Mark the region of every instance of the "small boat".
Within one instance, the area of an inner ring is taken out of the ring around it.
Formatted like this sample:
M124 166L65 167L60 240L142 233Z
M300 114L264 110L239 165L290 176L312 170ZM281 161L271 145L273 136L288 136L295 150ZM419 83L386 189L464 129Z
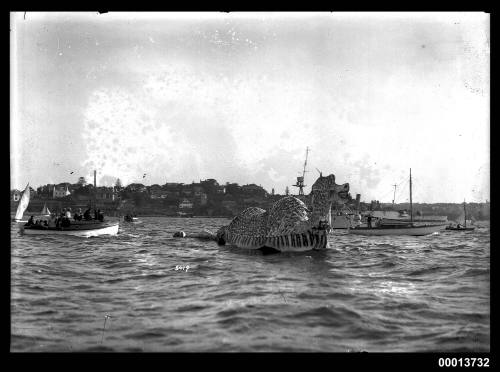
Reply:
M22 219L23 215L29 204L30 198L30 194L29 183L28 183L19 202L17 209L16 214L13 220L15 222L28 222L26 221L22 221Z
M443 229L446 225L443 224L439 225L416 225L409 223L405 225L382 225L371 228L369 227L358 227L351 229L349 229L349 233L357 235L372 235L376 236L387 235L402 235L419 236L428 235L439 231Z
M119 222L114 221L103 221L96 219L92 220L70 221L67 226L52 227L34 224L19 224L20 231L22 234L33 235L70 235L86 237L105 235L117 235L119 228ZM22 216L29 203L29 191L28 186L21 199L20 205L16 214L16 218L18 218L20 212ZM94 171L94 191L96 188L96 171ZM23 202L26 193L28 195L27 200ZM95 204L95 192L94 194L94 206ZM22 213L20 209L21 204L22 206ZM45 205L43 209L47 209Z
M472 231L476 228L472 226L467 227L467 223L466 206L465 199L463 204L464 206L464 225L457 224L456 226L452 226L452 225L446 227L446 230L457 231Z
M135 223L139 222L139 219L138 218L131 215L125 215L124 217L124 221L127 222Z
M387 220L382 219L373 227L358 226L347 231L351 234L360 235L372 235L376 236L389 235L403 235L418 236L429 235L444 229L446 225L442 223L430 224L415 224L413 219L412 198L412 187L411 168L410 171L410 177L409 181L410 189L410 221L400 220Z
M40 216L45 217L50 217L51 213L49 209L47 207L46 203L45 203L43 208L40 214Z
M447 226L445 230L458 231L471 231L475 230L475 227L464 227L459 224L456 226Z
M71 221L70 226L64 227L49 227L41 225L31 225L29 226L21 225L21 232L28 235L69 235L87 237L105 235L117 235L119 228L119 222L105 221L92 220L90 221Z

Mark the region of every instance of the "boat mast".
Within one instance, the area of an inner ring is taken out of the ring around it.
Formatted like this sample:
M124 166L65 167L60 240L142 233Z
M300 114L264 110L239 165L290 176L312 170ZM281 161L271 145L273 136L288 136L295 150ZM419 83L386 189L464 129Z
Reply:
M411 167L410 170L410 178L409 182L410 192L410 221L413 222L413 216L412 199L412 182L411 171Z
M306 147L306 156L304 164L302 176L304 178L305 176L306 169L307 163L307 161L309 149L310 148Z
M464 200L464 204L463 202L464 206L464 226L466 229L466 207L465 198Z
M94 211L96 208L96 190L97 192L96 187L96 170L94 170L94 193L93 197L94 196L93 200L94 204Z
M394 209L395 196L397 184L392 185L394 186L394 194L392 202L392 208Z

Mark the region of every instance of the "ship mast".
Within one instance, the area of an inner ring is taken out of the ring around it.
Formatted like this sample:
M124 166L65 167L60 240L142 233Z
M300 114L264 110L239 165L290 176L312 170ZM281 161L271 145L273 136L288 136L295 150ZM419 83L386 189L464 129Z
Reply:
M392 208L394 209L395 196L397 184L392 185L394 186L394 194L392 202Z
M96 186L97 188L96 183L96 170L94 170L94 185L93 200L94 208L95 210L97 205L96 196L96 191L97 193Z
M413 222L413 214L412 197L412 182L411 171L411 167L410 170L410 177L409 181L410 195L410 221Z
M306 171L307 160L308 156L309 149L307 146L306 151L306 156L304 164L302 176L297 177L297 182L295 185L291 185L299 188L299 195L304 195L304 191L303 190L306 185L304 185L304 179Z
M464 226L466 229L466 207L465 198L464 200L464 204L463 202L464 206Z

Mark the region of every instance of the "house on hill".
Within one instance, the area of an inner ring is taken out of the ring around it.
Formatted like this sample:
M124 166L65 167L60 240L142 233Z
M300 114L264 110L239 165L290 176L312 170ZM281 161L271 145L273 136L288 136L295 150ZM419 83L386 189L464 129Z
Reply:
M208 201L208 195L202 192L195 192L194 201L197 204L202 206L206 205Z
M116 197L116 193L113 187L98 187L96 188L96 192L95 194L96 200L103 201L115 201Z
M181 192L182 192L183 184L181 183L166 183L166 184L162 186L163 192L164 190L165 195L170 196L180 196Z
M138 183L133 183L125 187L125 190L131 192L147 192L147 189L145 185Z
M185 210L189 210L193 208L193 202L186 198L184 198L179 204L179 209Z
M249 185L245 185L241 186L241 190L243 194L259 197L266 197L268 193L267 192L264 188L255 184L247 184Z
M54 199L59 198L63 198L69 195L71 195L71 193L69 190L68 185L63 186L61 185L54 185L53 189L53 193L52 196Z
M150 198L153 199L164 199L167 197L168 193L165 191L164 191L163 187L157 184L154 184L149 187Z

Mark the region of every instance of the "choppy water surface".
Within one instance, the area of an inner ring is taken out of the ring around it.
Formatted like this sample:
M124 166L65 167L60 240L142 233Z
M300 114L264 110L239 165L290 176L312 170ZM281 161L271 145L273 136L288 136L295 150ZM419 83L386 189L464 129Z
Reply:
M349 235L338 230L330 235L329 249L319 252L264 254L191 239L171 238L174 231L198 232L204 229L214 230L230 221L226 219L142 217L139 224L121 223L118 236L87 238L52 236L21 236L12 225L11 292L11 351L322 351L326 352L387 351L490 351L490 227L470 232L446 232L424 237L365 237ZM178 269L180 265L189 266L187 270Z

